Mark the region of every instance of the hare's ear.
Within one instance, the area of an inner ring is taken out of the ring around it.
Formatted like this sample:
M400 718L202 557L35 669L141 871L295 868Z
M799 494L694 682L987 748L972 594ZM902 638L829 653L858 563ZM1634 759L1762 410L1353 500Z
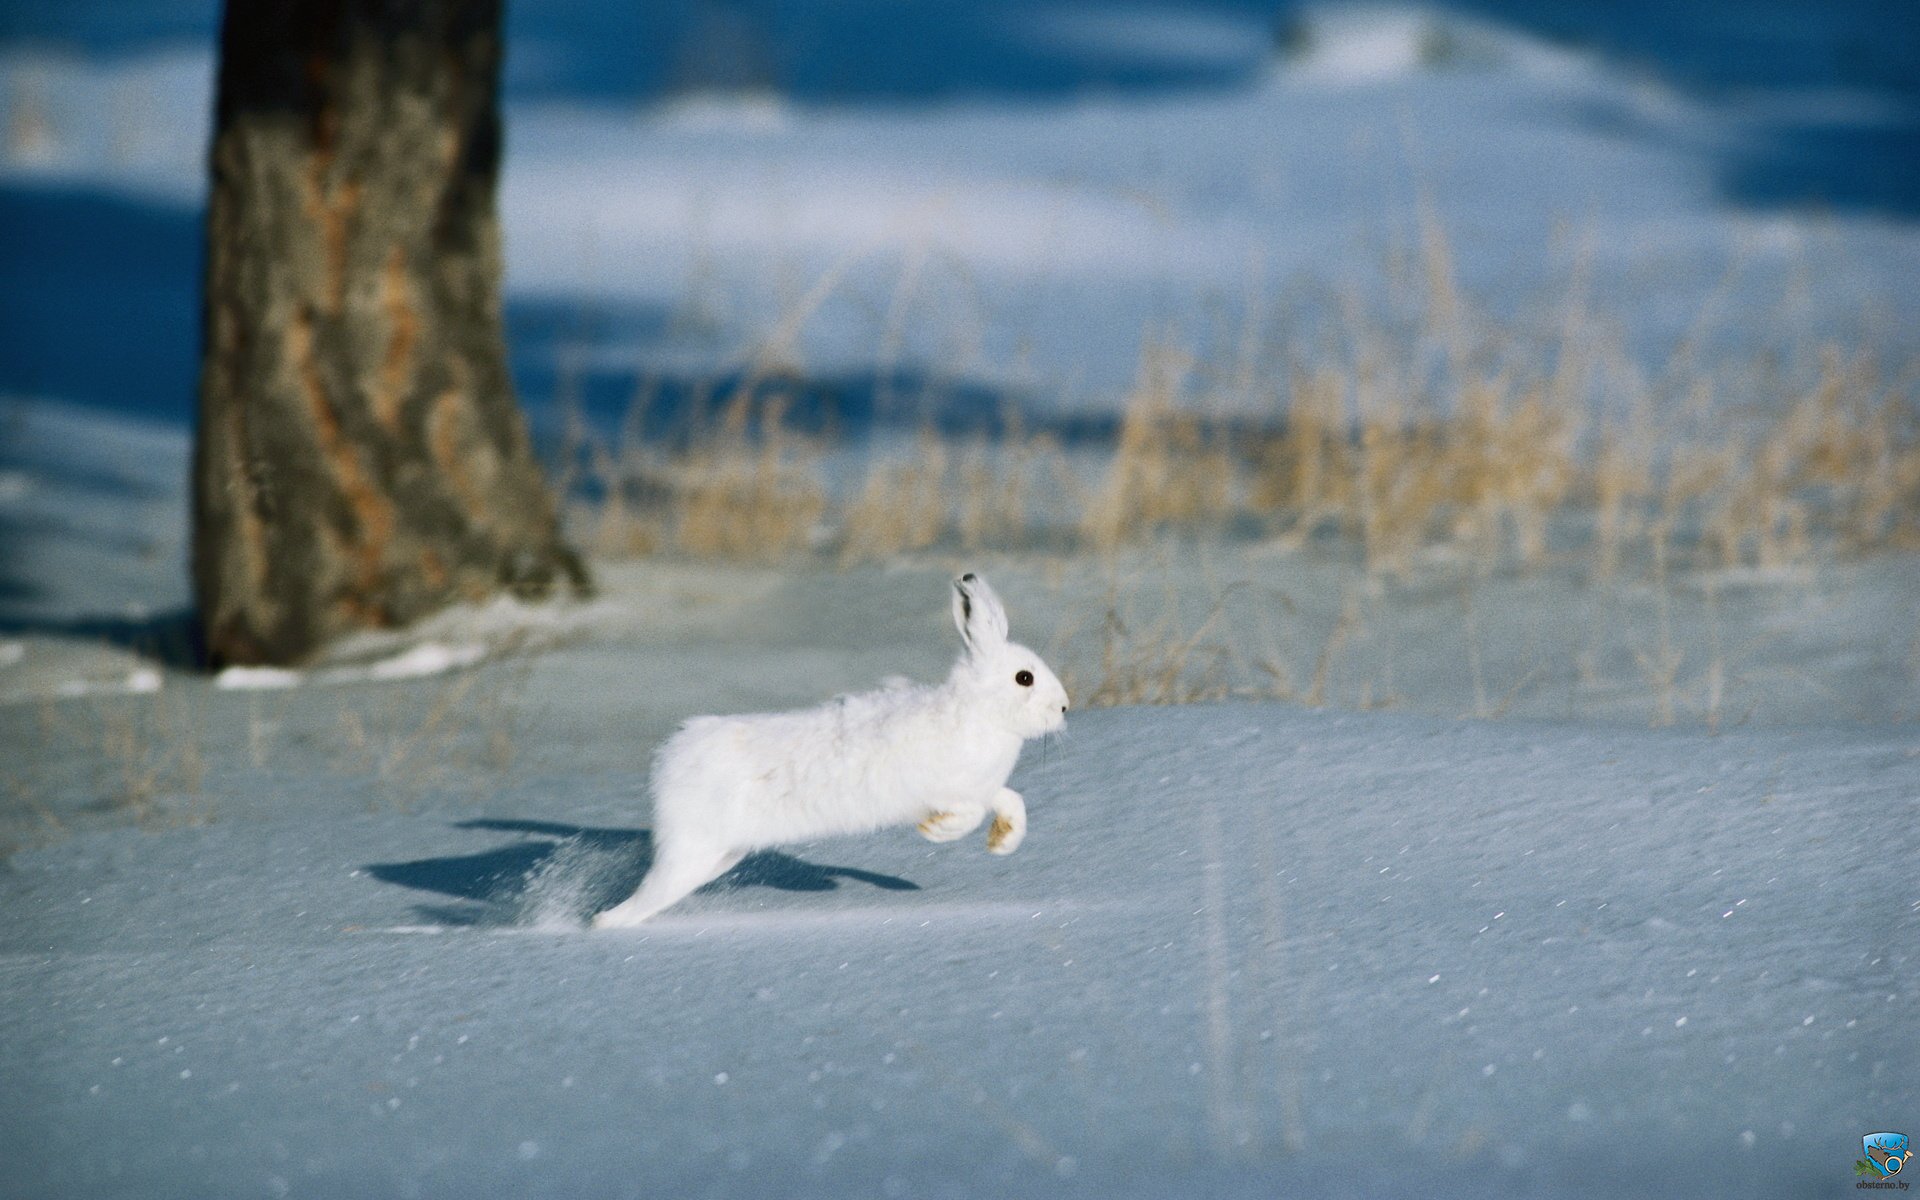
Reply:
M953 617L969 652L980 652L1005 644L1008 638L1008 620L1000 600L983 578L970 572L954 580Z

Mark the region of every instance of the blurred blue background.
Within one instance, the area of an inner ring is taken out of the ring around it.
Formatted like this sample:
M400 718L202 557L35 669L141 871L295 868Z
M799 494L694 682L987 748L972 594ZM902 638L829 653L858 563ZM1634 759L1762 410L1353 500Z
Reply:
M1031 0L760 0L675 4L617 0L529 0L508 6L507 111L645 113L679 97L755 95L808 111L1043 113L1089 103L1173 104L1257 87L1273 62L1312 40L1311 9L1254 0L1145 0L1120 6L1034 4ZM190 415L196 366L200 212L194 177L219 8L206 0L12 0L0 13L0 93L9 162L0 176L0 395L55 398L179 421ZM1438 10L1499 27L1595 64L1634 87L1659 88L1739 118L1738 137L1710 136L1684 148L1711 166L1711 204L1732 212L1838 215L1904 229L1920 211L1920 43L1913 0L1568 3L1483 0ZM632 389L619 379L565 383L564 342L644 346L678 318L673 286L615 304L578 300L563 283L521 287L509 270L509 318L516 376L530 407L548 405L557 386L584 387L609 408ZM1644 128L1597 103L1582 119L1608 137L1674 142L1673 127ZM72 80L119 78L132 64L150 73L152 96L103 100ZM98 169L63 167L61 138L103 141ZM1206 173L1188 173L1179 196L1196 209L1209 204ZM127 148L125 132L61 128L87 123L138 127L153 144ZM152 109L138 117L88 115L101 103ZM526 141L510 119L508 172ZM1456 193L1450 215L1478 201ZM1021 337L1004 336L1011 358Z

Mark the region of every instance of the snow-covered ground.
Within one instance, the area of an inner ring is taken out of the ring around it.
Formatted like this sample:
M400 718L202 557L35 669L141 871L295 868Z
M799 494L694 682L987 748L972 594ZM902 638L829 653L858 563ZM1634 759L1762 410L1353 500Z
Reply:
M1813 556L1791 570L1592 574L1564 558L1518 574L1431 555L1404 579L1366 578L1343 545L1166 542L1104 558L934 553L870 568L602 563L592 604L452 613L402 637L358 642L307 673L193 673L184 561L194 276L211 5L49 6L0 54L0 696L0 1196L1284 1195L1851 1195L1860 1135L1920 1123L1920 894L1912 864L1920 843L1920 555ZM1828 337L1899 372L1919 349L1920 239L1911 165L1917 75L1872 5L1720 12L1741 52L1707 60L1712 9L1601 15L1318 6L1279 21L1253 5L897 5L906 35L860 59L823 34L861 5L787 6L776 81L664 99L678 66L626 62L590 4L517 5L503 199L516 373L538 419L567 377L605 417L645 378L691 385L755 355L878 396L894 374L1036 416L1114 411L1149 339L1271 379L1345 331L1343 302L1390 318L1419 284L1423 208L1436 218L1465 291L1510 335L1551 345L1575 299L1634 369L1791 359ZM647 755L688 714L800 705L895 674L935 678L953 653L944 581L968 565L992 574L1016 626L1086 696L1127 659L1203 631L1185 687L1236 693L1227 705L1080 711L1017 772L1033 832L1010 859L897 832L767 854L637 933L588 934L581 921L645 870ZM673 6L618 6L655 33L679 28ZM707 33L750 68L758 49L725 21ZM1210 385L1210 403L1271 405L1268 394ZM1743 410L1778 398L1740 384L1715 398Z
M560 650L526 667L518 702L538 705L515 769L478 794L458 779L403 807L307 745L279 736L247 780L209 786L205 826L92 833L12 856L5 874L0 1026L7 1195L1058 1195L1115 1196L1320 1194L1822 1196L1850 1190L1860 1134L1907 1124L1919 1103L1920 899L1911 867L1920 763L1911 740L1863 730L1675 733L1312 713L1267 705L1080 713L1064 742L1032 749L1016 779L1034 814L1027 845L1004 860L969 841L935 849L906 831L766 855L634 934L584 933L578 920L635 883L644 866L643 754L658 727L641 695L666 690L696 704L771 688L687 647L679 666L635 676L626 657Z
M24 420L89 470L64 493L27 465L13 503L59 527L19 564L0 673L8 855L0 872L4 1195L1244 1195L1307 1194L1812 1196L1849 1189L1860 1134L1908 1125L1920 1101L1916 1048L1920 743L1909 724L1855 723L1845 706L1784 703L1748 728L1645 730L1646 693L1612 719L1473 721L1466 661L1390 603L1377 636L1398 663L1408 713L1341 713L1273 703L1075 712L1065 737L1031 746L1014 781L1032 807L1032 836L1010 859L895 832L757 856L715 887L633 934L587 933L581 920L635 884L647 862L647 754L684 715L798 705L896 673L936 678L954 651L940 560L843 572L658 563L602 566L600 600L560 611L467 613L296 679L201 678L116 647L168 632L179 591L177 551L137 552L184 520L177 498L113 507L174 473L185 444L40 406ZM1092 565L993 560L1019 636L1043 646L1101 602ZM1866 687L1888 617L1846 626L1814 611L1786 641L1854 640L1821 687ZM1565 626L1550 584L1513 582L1507 626ZM56 614L99 612L134 594L154 602L116 627L63 629Z

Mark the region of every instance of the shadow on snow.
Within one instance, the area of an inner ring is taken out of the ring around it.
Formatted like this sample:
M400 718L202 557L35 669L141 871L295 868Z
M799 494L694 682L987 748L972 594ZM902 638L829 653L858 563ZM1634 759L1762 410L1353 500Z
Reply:
M456 823L455 827L532 836L480 853L371 865L363 869L380 881L452 898L457 903L416 906L422 918L453 927L495 927L537 924L555 920L581 921L631 895L652 863L652 831L585 827L535 820L475 819ZM837 890L842 879L893 891L919 890L915 883L899 877L847 867L820 865L777 851L759 851L701 891L764 887L795 893Z

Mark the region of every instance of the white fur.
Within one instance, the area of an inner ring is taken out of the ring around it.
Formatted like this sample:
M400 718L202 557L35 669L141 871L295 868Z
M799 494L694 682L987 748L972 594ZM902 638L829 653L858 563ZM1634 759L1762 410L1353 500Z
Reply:
M1027 829L1021 796L1005 786L1025 740L1062 728L1069 700L1057 678L1032 651L1009 640L1005 608L983 578L969 573L954 581L953 612L966 649L943 684L917 685L891 679L878 690L848 695L799 712L692 718L657 752L652 775L655 861L635 895L594 917L595 928L637 925L728 870L749 852L785 844L912 823L936 843L962 838L993 813L988 849L1001 855L1016 850ZM1015 681L1021 671L1032 672L1030 686Z

